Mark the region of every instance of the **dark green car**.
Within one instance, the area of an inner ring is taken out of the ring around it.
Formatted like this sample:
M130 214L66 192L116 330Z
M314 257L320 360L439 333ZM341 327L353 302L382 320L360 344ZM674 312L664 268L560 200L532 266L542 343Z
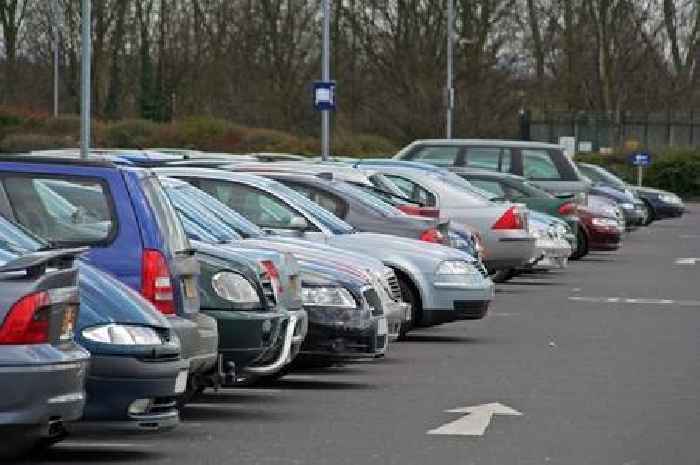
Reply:
M493 201L506 201L525 204L531 210L541 212L564 220L578 237L581 232L581 225L577 213L577 202L571 197L559 198L543 190L520 176L505 173L456 167L449 170L466 180L476 187L490 194L489 198ZM571 256L576 258L578 250Z

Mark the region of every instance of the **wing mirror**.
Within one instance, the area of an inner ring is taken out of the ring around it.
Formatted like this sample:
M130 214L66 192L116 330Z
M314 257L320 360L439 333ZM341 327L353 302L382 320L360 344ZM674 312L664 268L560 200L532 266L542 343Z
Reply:
M298 231L302 232L308 229L309 225L308 221L304 218L299 216L296 216L290 219L290 229L298 230Z

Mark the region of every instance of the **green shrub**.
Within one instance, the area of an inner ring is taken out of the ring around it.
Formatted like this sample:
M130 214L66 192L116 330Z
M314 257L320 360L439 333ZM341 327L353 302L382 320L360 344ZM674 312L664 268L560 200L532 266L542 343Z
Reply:
M693 197L700 196L700 148L694 147L674 147L652 154L652 164L644 170L643 185L670 191L685 197ZM633 184L637 181L637 169L629 163L627 154L620 152L607 155L595 154L578 154L575 160L583 162L596 164L604 167Z
M73 147L77 145L77 140L69 136L53 136L44 134L26 133L17 133L6 136L0 143L0 152L15 153L27 152L35 150L42 150L64 148Z
M143 148L149 146L158 127L156 123L147 120L137 119L128 119L108 124L104 130L104 139L103 143L106 147L117 148Z

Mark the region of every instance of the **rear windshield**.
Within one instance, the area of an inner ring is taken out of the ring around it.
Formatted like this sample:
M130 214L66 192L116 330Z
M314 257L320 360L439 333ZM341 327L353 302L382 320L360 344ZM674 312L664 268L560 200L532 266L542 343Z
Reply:
M354 198L362 203L367 207L385 216L400 215L403 214L393 206L377 197L376 195L372 195L361 189L355 185L343 182L336 182L335 185L339 191L348 196Z
M57 245L102 245L110 242L116 233L117 223L112 201L108 189L100 179L85 177L34 175L7 175L1 180L16 221L33 233Z
M186 251L191 250L191 246L177 214L173 208L163 188L158 180L156 176L149 176L143 179L142 183L147 200L155 217L164 240L171 254L175 254Z

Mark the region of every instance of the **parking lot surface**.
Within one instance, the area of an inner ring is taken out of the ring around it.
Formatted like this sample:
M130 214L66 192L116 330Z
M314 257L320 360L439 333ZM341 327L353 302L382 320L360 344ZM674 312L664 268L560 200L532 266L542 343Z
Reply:
M629 234L620 252L594 253L562 271L525 275L499 287L488 317L481 322L460 322L410 333L408 341L394 344L384 360L333 369L296 372L267 388L226 389L208 393L183 410L181 427L170 433L145 435L125 434L81 425L72 437L43 454L26 459L33 464L101 463L120 464L404 464L467 465L550 464L623 465L697 464L700 456L700 235L700 205L691 205L689 214L678 220L658 222Z

